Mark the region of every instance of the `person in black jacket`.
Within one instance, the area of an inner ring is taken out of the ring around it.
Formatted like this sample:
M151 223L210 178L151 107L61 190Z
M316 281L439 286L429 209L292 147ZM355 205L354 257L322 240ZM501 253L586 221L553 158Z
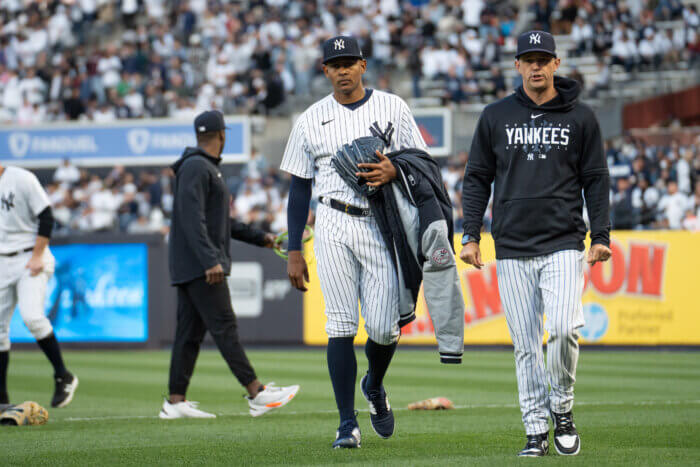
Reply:
M499 291L514 347L521 410L528 440L520 456L542 456L548 453L549 415L554 420L554 446L559 454L574 455L580 451L580 440L572 418L573 390L578 353L578 329L584 325L582 305L585 224L582 217L584 194L591 225L591 246L586 260L591 265L609 259L609 175L598 122L591 109L577 100L581 87L576 81L553 76L561 61L556 56L554 38L544 31L531 31L519 36L515 66L524 82L513 94L486 107L477 125L463 182L464 246L460 254L461 260L478 268L483 266L479 244L483 216L494 184L492 233L495 243ZM546 328L549 332L546 371L542 351L543 331L543 314L547 315Z
M208 329L229 367L240 383L247 389L251 416L259 416L274 408L281 407L291 400L299 389L298 385L286 387L262 386L247 358L238 336L236 318L233 312L229 290L225 278L231 269L230 237L270 249L274 245L275 235L252 228L229 217L230 195L218 166L225 143L225 126L223 116L219 111L207 111L196 117L194 124L197 140L197 148L186 148L182 156L172 167L176 175L171 229L169 243L169 265L172 284L177 287L178 306L176 332L171 358L169 384L169 398L165 400L159 415L161 419L188 418L212 418L216 416L198 409L185 396L204 335Z

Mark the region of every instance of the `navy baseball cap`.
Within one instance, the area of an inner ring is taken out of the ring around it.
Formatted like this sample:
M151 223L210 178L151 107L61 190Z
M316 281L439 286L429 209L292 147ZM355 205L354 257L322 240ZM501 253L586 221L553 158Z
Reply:
M194 121L194 128L196 134L218 131L226 129L223 114L217 110L211 110L209 111L204 111L197 116Z
M360 59L364 59L358 42L354 37L346 36L337 36L326 40L323 44L323 65L334 59L344 57L350 57Z
M555 44L554 37L550 34L543 31L534 30L523 33L518 37L517 46L517 52L515 56L517 60L521 55L532 52L543 52L551 55L556 58Z

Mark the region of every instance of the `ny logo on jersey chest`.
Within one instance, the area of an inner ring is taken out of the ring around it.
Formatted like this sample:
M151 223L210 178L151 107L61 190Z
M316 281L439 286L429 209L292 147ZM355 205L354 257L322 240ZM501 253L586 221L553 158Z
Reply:
M370 131L372 135L379 138L383 140L384 144L388 147L391 146L391 139L394 131L393 122L388 122L384 131L379 126L378 122L375 121L370 128Z
M7 194L3 194L0 198L0 207L4 210L5 210L9 211L10 209L15 207L14 203L15 195L12 191Z

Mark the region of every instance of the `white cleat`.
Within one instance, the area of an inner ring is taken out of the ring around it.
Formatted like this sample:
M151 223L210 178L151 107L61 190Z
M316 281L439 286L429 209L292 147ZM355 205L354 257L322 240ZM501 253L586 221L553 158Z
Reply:
M257 417L263 415L269 411L283 406L293 399L299 390L300 386L296 385L285 387L276 387L273 382L264 385L264 390L260 392L253 398L247 397L250 410L248 411L252 417Z
M198 409L197 410L198 402L192 401L183 401L172 404L166 399L159 414L159 418L164 419L191 418L216 418L215 414L208 413Z

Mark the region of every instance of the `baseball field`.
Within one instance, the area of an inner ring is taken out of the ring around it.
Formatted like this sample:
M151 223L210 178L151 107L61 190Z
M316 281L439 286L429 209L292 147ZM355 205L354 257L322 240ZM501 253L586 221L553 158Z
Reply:
M354 451L330 449L338 423L323 349L250 350L249 355L262 380L281 384L301 383L299 395L286 407L254 420L248 414L242 390L215 349L201 352L188 398L201 402L201 408L220 414L216 420L186 420L162 421L156 417L167 387L168 351L109 351L65 352L68 365L81 379L74 402L66 409L50 409L50 423L40 427L0 427L1 465L165 465L186 464L209 465L314 465L337 464L376 465L511 465L515 464L618 465L700 465L700 352L598 351L583 349L580 360L574 414L583 444L580 456L566 459L552 452L546 459L518 459L515 455L524 444L511 351L469 351L462 365L440 365L435 350L399 349L385 382L396 417L396 433L390 440L380 439L371 429L366 404L358 390L356 397L363 447ZM40 352L18 351L11 354L9 388L13 401L35 400L48 408L53 386L49 364ZM408 402L435 396L449 397L458 408L450 411L407 411ZM359 373L363 375L367 364L361 349L357 348Z

